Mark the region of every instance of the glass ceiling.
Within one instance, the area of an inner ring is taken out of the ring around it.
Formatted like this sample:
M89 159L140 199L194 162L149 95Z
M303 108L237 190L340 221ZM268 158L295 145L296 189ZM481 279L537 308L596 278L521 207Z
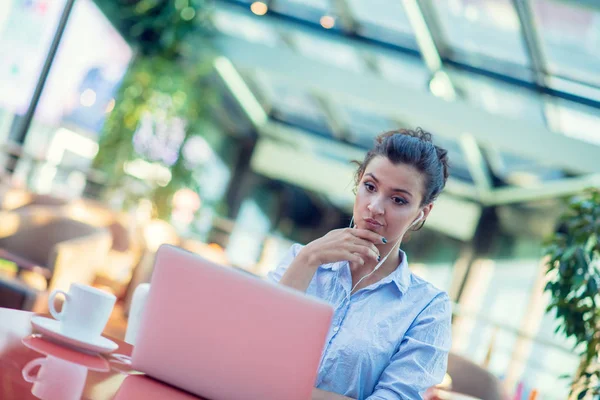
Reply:
M497 70L499 66L514 64L519 67L530 67L530 63L522 36L518 15L512 4L512 0L431 0L435 15L441 26L441 39L447 47L447 51L444 55L477 67L486 68ZM509 74L517 69L505 68L504 72ZM493 63L493 59L503 61L500 63Z
M600 145L600 5L596 9L561 0L531 0L526 7L515 8L513 0L427 0L418 2L426 30L415 25L414 10L405 9L403 1L371 0L281 0L263 1L270 8L265 16L254 15L250 10L251 1L219 0L215 19L217 27L223 33L267 46L285 49L312 60L357 73L367 72L416 90L435 93L431 79L439 72L423 61L432 51L436 53L456 93L456 101L465 102L486 112L547 127L555 132ZM269 98L271 118L335 140L342 140L362 148L369 146L378 132L404 125L372 111L354 108L334 96L324 100L286 83L286 79L294 79L294 71L282 71L278 78L254 75L260 97ZM527 173L541 180L552 180L565 175L561 171L510 155L481 149L491 173L502 182L509 182L511 173ZM454 177L469 183L473 181L458 139L442 144L452 152ZM434 49L420 47L416 38L425 36L432 39ZM323 16L334 17L332 30L321 25ZM332 127L341 127L342 132L332 132Z
M357 26L356 30L359 35L395 45L404 46L417 49L417 44L415 36L401 1L377 0L363 1L365 0L348 0L348 5L352 17L356 20Z
M541 0L534 0L533 4L534 16L541 40L543 51L547 60L548 71L552 74L595 86L600 88L600 2L598 10L592 10L588 8L578 8L561 1Z

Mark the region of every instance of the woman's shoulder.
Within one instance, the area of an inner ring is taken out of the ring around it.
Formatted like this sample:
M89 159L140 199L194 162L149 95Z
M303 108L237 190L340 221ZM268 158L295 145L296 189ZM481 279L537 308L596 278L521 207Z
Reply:
M440 289L425 279L411 272L410 282L409 289L421 297L429 300L428 303L434 303L432 302L441 303L439 302L450 304L450 299L448 293L444 290Z

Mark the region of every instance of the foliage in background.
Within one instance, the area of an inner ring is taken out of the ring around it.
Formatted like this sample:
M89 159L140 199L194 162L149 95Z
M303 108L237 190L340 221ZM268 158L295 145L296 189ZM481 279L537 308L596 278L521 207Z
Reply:
M561 332L568 338L573 338L576 343L575 349L581 349L582 362L573 379L572 394L578 394L578 400L591 393L596 397L600 392L600 367L598 363L598 355L600 351L600 198L600 189L590 189L582 195L574 197L570 200L568 208L562 218L562 228L548 241L545 253L548 258L548 282L544 290L551 292L552 300L546 311L556 311L556 317L560 322L557 332Z
M211 90L208 77L212 67L213 53L210 44L211 31L209 2L202 0L96 0L97 5L134 49L135 55L117 93L115 107L105 123L99 145L99 150L92 167L106 174L106 195L120 194L126 202L133 203L139 198L146 197L152 199L159 217L168 218L170 211L170 199L175 191L182 187L194 187L193 171L199 167L191 160L184 158L181 153L190 138L201 133L208 116L209 108L215 97ZM125 173L125 165L136 159L162 164L170 170L171 178L167 185L159 179L140 182ZM149 149L147 154L139 151L140 146L134 146L134 141L144 134L148 137L149 131L156 144L179 141L182 146L175 146L177 154L169 158L168 162L153 149ZM176 124L183 132L182 139L172 132Z

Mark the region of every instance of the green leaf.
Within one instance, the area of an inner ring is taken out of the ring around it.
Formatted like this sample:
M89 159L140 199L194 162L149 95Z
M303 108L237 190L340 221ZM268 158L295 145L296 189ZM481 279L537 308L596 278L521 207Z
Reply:
M560 325L559 325L555 328L554 333L557 334L563 327Z
M567 261L571 259L575 253L577 249L576 245L571 247L569 247L564 253L561 258L561 261Z
M560 274L564 276L564 274L565 276L569 267L568 263L563 260L563 261L560 262L559 271Z
M588 390L587 388L585 389L583 389L579 394L577 398L579 400L580 400L584 399L587 394Z
M598 236L594 233L591 235L590 235L585 245L585 252L587 253L591 253L593 249L598 243Z
M598 285L594 276L588 280L587 287L589 295L593 296L599 293L598 286Z

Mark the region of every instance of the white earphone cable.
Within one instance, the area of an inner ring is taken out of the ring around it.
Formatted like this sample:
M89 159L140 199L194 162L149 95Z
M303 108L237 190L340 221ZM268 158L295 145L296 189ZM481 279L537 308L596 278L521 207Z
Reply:
M389 256L396 247L398 246L402 239L402 236L390 250L383 259L381 259L372 271L359 279L359 281L352 287L350 291L335 307L336 310L343 302L349 298L356 287L365 279L370 276L379 269ZM424 212L421 210L420 216L410 225L409 229L416 224L421 221L424 216ZM354 216L353 215L350 224L350 228L354 228L353 227Z

